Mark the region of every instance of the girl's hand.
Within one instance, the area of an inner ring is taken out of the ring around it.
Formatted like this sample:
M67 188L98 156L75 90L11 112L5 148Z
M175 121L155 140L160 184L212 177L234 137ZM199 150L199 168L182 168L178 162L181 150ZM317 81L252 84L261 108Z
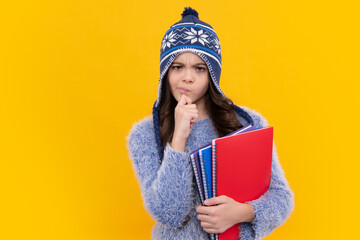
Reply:
M206 200L203 202L207 205L216 205L214 206L206 206L198 205L196 209L198 213L197 218L201 221L201 225L206 232L211 233L221 233L234 225L238 223L245 222L249 222L253 221L254 215L254 209L252 205L248 204L240 203L229 197L222 195L223 196L214 197Z
M193 124L195 123L198 117L198 111L196 105L192 104L192 100L186 95L182 94L182 95L175 109L174 118L175 116L175 125L173 137L172 142L173 147L178 150L184 151L186 141L192 129Z

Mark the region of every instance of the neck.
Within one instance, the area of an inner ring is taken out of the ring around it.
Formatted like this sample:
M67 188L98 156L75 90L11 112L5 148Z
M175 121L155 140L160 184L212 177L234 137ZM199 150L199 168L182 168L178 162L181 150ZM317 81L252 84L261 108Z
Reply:
M195 103L199 112L199 113L197 121L203 120L204 119L208 117L209 117L209 116L206 109L205 104L205 102L203 98L202 101L197 102Z

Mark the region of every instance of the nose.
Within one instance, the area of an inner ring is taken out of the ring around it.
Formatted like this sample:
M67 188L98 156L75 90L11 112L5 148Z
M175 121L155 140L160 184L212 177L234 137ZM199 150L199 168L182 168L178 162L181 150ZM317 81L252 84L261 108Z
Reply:
M188 70L184 71L183 82L190 83L192 83L194 81L193 76L191 70L192 69L186 69Z

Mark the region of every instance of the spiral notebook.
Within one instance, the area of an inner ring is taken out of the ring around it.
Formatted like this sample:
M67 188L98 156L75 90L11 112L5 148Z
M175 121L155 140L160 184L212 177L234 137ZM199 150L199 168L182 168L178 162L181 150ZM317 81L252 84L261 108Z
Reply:
M237 134L238 135L228 136L212 140L211 147L212 147L213 189L213 196L225 195L232 198L236 201L242 203L254 200L258 198L266 192L270 184L272 159L273 139L273 127L262 128ZM234 240L239 238L240 230L240 224L236 224L223 232L215 235L217 240Z
M205 199L211 198L213 197L212 188L213 190L212 181L212 160L211 162L212 157L211 152L212 152L211 145L201 149L200 149L198 153L200 161L203 184L207 187L204 187L205 195Z
M202 203L205 199L205 196L203 183L201 169L200 162L198 156L198 154L192 153L191 155L190 153L191 163L193 167L196 184L198 188L198 192L200 196L201 201Z
M201 201L201 204L203 205L204 200L212 197L207 196L210 189L211 191L211 196L213 196L212 192L214 179L213 178L213 171L212 166L213 166L211 154L212 154L211 143L208 144L197 149L190 153L190 157L194 172L196 184L197 186ZM256 129L253 125L248 125L237 130L225 136L225 137L234 135L238 134L242 132L249 131ZM202 151L202 159L200 159L199 152ZM206 170L206 166L210 166ZM209 173L210 170L210 175Z

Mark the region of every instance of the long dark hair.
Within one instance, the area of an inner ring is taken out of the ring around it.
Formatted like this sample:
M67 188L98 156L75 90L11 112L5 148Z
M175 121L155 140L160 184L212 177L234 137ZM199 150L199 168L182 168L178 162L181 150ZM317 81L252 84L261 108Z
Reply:
M206 104L205 105L208 114L213 123L219 137L222 137L244 126L239 122L236 116L235 108L233 102L229 98L225 97L219 93L211 79L210 74L209 75L209 86L208 90L205 95L206 99L205 100ZM160 135L163 147L165 148L166 144L172 140L175 124L174 114L174 110L177 104L176 100L173 96L170 91L168 79L168 73L166 73L164 77L161 92L161 101L159 111L159 119Z

